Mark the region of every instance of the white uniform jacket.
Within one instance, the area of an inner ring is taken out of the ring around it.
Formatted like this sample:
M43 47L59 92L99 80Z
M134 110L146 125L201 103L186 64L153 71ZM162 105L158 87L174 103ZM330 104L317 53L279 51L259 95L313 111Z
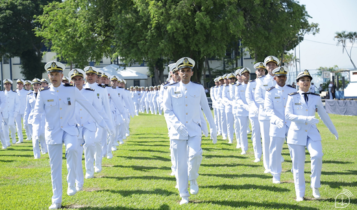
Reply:
M225 107L223 99L223 93L224 85L220 85L217 89L216 96L215 94L218 103L218 107L219 109L223 109L224 111Z
M46 121L45 130L45 138L47 144L62 144L64 130L67 134L78 136L78 129L76 128L75 109L75 102L79 102L88 112L96 121L99 124L104 126L101 127L106 127L102 117L99 114L92 105L90 105L83 95L79 91L78 89L73 86L61 84L59 87L55 87L51 86L47 89L41 90L37 98L34 110L33 137L38 140L41 122L41 114L45 113L44 117Z
M96 122L93 118L88 112L80 103L76 102L75 107L76 121L78 125L87 129L93 132L97 130ZM84 98L88 101L87 103L91 105L97 110L101 117L102 116L106 115L106 114L100 102L97 98L94 90L89 88L81 88L83 89L78 91L84 96Z
M278 137L285 138L286 135L291 122L290 121L285 119L285 110L288 97L288 94L295 92L295 89L290 86L285 85L284 87L280 87L278 84L274 86L276 87L272 87L266 91L265 102L264 106L266 111L266 113L270 118L270 131L269 135L272 137ZM278 128L277 123L278 121L282 121L284 125L282 128Z
M319 95L312 93L308 94L308 103L305 103L304 96L301 91L291 93L288 97L285 113L286 119L292 121L288 133L287 142L288 144L307 145L307 136L313 141L321 141L321 137L319 132L315 124L308 124L307 117L315 116L316 109L324 124L329 128L331 134L338 135L336 129L327 113L324 108Z
M36 93L34 92L32 92L28 94L26 98L26 102L24 116L23 121L24 119L24 124L26 124L25 122L32 124L33 122L33 114L34 114L33 110L35 106L36 100Z
M236 86L235 91L235 98L236 102L238 105L237 111L238 111L237 115L240 116L248 116L249 114L249 108L245 95L247 87L247 83L246 85L244 82Z
M254 95L256 103L260 104L259 105L259 120L269 120L269 118L266 114L264 105L265 97L265 92L271 87L275 86L276 84L274 77L269 74L268 75L260 77L261 78L256 79L256 87Z
M10 90L11 91L6 91L5 89L4 93L6 98L7 103L2 112L4 118L13 118L13 120L14 120L19 112L20 106L18 94L14 91Z
M228 112L232 112L233 98L231 98L230 90L232 85L231 84L227 85L225 85L227 84L223 85L222 98L225 108L225 111Z
M212 101L212 108L217 108L216 105L215 92L216 86L212 87L210 89L210 97Z
M191 82L184 84L181 82L171 84L164 93L164 113L165 117L169 122L170 128L169 133L170 139L179 140L187 140L190 135L190 137L197 136L201 136L201 107L209 123L212 133L216 134L216 129L212 115L208 103L204 89L202 85Z
M19 104L20 102L19 109L19 114L24 114L26 106L26 98L28 93L29 95L29 91L25 90L26 89L22 89L20 90L16 90L17 93L19 98Z
M248 84L246 89L246 93L245 94L247 102L249 106L249 117L258 117L259 111L259 105L260 104L256 103L254 95L255 94L256 84L257 84L255 80L251 80Z

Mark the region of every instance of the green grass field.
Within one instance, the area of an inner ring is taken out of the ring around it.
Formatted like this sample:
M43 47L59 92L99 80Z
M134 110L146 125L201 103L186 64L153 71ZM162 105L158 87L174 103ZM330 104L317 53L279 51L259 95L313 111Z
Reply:
M114 159L103 159L103 170L92 179L85 180L84 190L73 196L66 195L67 185L66 178L67 172L64 160L63 165L63 196L62 207L69 209L127 209L131 210L148 209L285 209L334 209L336 196L346 189L355 194L350 199L351 203L346 209L357 209L357 117L331 115L332 120L337 128L341 139L337 141L320 120L318 126L323 139L323 159L322 184L320 191L322 198L318 200L313 199L310 187L310 160L307 152L305 168L306 188L306 200L302 202L296 202L290 158L288 148L284 144L283 155L285 159L281 178L282 184L273 184L271 175L263 173L264 169L261 162L255 163L249 134L249 149L247 155L240 155L240 150L235 149L236 143L231 145L219 137L218 142L215 146L208 138L203 138L202 145L203 151L203 159L198 180L200 188L199 194L190 197L190 204L183 206L179 205L180 198L175 187L175 178L171 176L169 143L164 116L141 114L133 119L130 124L131 136L125 140L125 144L119 146L119 150L114 152ZM26 141L19 145L14 145L5 150L0 150L0 209L47 209L51 204L52 190L48 155L42 155L40 160L33 159L32 142Z

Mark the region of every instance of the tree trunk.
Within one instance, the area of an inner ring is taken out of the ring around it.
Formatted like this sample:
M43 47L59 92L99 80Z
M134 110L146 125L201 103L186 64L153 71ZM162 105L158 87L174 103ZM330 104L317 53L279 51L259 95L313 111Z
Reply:
M206 56L205 63L206 61L206 66L208 70L209 78L210 82L209 80L210 83L212 79L211 71L208 58Z

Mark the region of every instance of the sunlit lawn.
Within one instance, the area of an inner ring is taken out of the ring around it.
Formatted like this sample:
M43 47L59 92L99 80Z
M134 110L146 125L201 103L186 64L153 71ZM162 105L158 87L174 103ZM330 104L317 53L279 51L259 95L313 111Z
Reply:
M104 209L239 209L335 209L335 197L346 188L356 196L351 197L351 204L345 209L357 209L357 147L357 117L331 115L332 120L336 126L341 139L337 141L321 121L318 125L322 138L324 156L323 159L322 184L320 191L322 198L319 200L313 199L310 187L310 160L307 152L305 168L306 188L306 201L296 203L291 165L291 160L285 143L283 153L285 160L283 164L282 184L273 184L271 175L263 173L264 169L261 162L255 163L249 134L249 149L247 155L240 155L241 151L235 148L236 144L230 145L220 137L217 144L213 145L208 138L203 138L202 145L204 152L198 180L200 188L199 194L190 197L190 204L183 206L179 205L180 198L175 187L175 178L170 175L170 152L166 124L163 116L155 115L139 114L141 116L133 118L130 125L131 134L114 154L114 159L103 159L103 170L92 179L85 180L83 191L79 192L74 196L63 195L62 208ZM6 150L0 150L0 209L46 209L50 206L52 193L49 162L48 155L42 155L40 160L33 159L32 145L31 141L26 141L22 144L12 146ZM67 172L64 160L63 165L63 193L67 188L66 176Z

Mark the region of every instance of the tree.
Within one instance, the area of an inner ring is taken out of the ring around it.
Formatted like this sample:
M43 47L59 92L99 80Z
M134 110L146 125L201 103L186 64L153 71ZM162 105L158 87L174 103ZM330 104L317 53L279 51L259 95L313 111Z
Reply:
M68 0L58 3L54 3L45 8L43 15L39 16L37 20L44 27L37 29L37 35L44 37L52 50L57 52L59 56L65 60L83 65L90 60L99 61L103 55L114 58L120 56L128 64L137 61L145 60L152 62L151 66L162 58L166 62L171 60L175 61L184 56L189 56L197 62L194 71L193 81L200 81L205 60L214 57L220 59L225 57L227 50L237 49L238 40L242 39L245 46L249 47L262 57L266 54L276 54L282 51L282 40L292 29L284 27L288 24L294 26L292 30L299 32L301 24L295 24L303 20L307 15L305 8L291 0L248 1L228 0L214 0L210 1L190 0L177 0L171 1L163 0L105 0L101 1L87 0ZM266 27L256 27L252 24L259 24L258 21L264 21ZM260 37L255 33L264 33L264 39L256 39ZM275 25L268 21L269 19L278 20ZM236 60L239 50L235 50L236 54L234 59ZM154 71L153 75L160 74L160 71ZM279 38L270 39L272 35ZM275 12L267 12L272 8ZM280 11L277 15L275 11ZM261 50L260 45L264 45ZM289 45L286 50L290 49Z
M41 78L44 71L42 60L42 54L41 50L43 46L41 37L35 37L34 28L39 27L38 23L34 21L34 16L42 14L44 5L46 5L50 2L55 1L62 1L60 0L0 0L0 56L7 55L12 57L19 56L22 64L22 73L26 79L31 79L35 77Z
M346 33L346 31L341 31L343 32L336 32L334 39L337 39L337 45L341 44L343 48L342 50L342 54L345 50L347 54L355 70L356 68L357 70L356 66L353 61L351 57L353 46L357 38L357 32L352 32ZM352 44L350 48L350 53L348 53L346 43L348 41L350 41L351 45Z

